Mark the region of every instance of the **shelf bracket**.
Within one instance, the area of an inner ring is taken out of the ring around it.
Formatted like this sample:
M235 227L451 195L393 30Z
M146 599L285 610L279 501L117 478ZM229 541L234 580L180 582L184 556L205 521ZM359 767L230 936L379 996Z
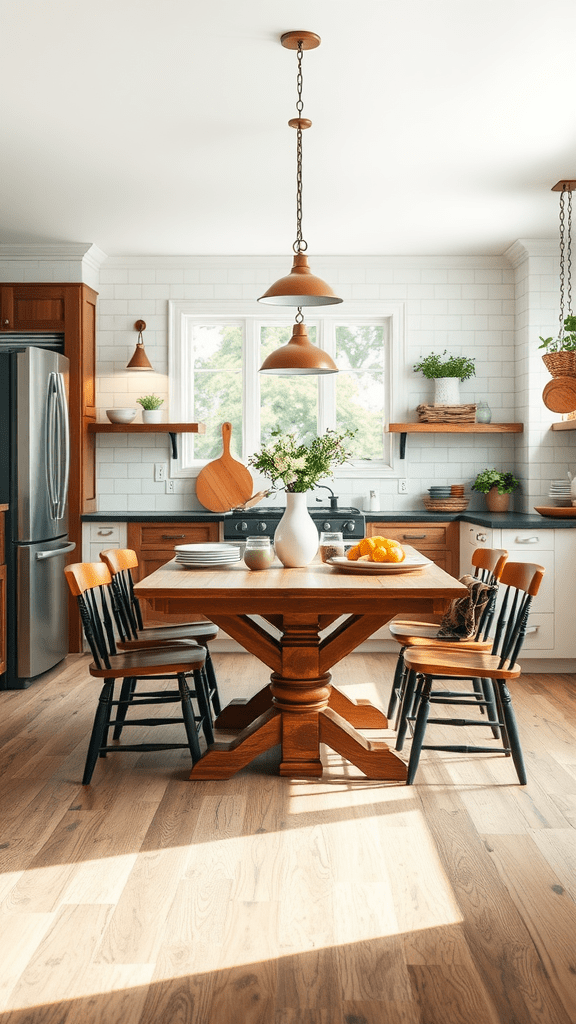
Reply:
M172 459L177 460L178 456L177 434L172 431L168 431L171 441Z
M401 460L404 460L406 455L406 450L407 432L403 431L404 432L400 432L400 449L399 454Z

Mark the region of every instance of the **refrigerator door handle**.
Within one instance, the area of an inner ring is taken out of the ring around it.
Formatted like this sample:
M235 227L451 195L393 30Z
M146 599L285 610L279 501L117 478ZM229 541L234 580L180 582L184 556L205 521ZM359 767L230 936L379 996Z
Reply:
M75 542L70 542L60 548L44 551L40 551L36 553L36 561L45 560L67 554L74 550L76 546Z
M68 413L63 375L59 373L55 375L58 394L59 426L59 434L57 440L59 455L59 476L58 505L56 515L57 520L64 518L67 501L69 478L70 456L70 434Z
M47 413L46 426L46 467L48 494L50 509L50 517L52 521L56 519L58 504L56 473L56 427L57 405L57 376L56 372L50 372L48 380Z

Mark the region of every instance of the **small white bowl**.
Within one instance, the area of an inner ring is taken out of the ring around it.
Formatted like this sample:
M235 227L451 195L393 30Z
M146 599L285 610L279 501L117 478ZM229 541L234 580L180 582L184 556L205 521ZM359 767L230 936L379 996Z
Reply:
M120 424L127 424L131 422L135 419L137 412L136 408L120 408L114 409L106 410L106 414L110 422Z

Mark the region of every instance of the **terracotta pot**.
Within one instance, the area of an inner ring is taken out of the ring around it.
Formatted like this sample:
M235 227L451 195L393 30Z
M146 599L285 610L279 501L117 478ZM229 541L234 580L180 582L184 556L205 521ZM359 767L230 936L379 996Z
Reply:
M509 509L510 495L509 493L501 494L498 491L497 486L493 486L485 496L488 510L492 512L507 512Z

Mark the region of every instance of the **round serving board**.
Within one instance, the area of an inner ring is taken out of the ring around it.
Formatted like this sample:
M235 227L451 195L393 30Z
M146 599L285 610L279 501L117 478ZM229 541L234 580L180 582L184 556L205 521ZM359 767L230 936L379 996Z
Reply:
M218 459L207 464L201 471L196 482L196 490L197 498L204 507L213 512L224 512L243 504L253 495L253 479L248 469L230 455L230 443L233 425L229 422L222 423L223 453Z

